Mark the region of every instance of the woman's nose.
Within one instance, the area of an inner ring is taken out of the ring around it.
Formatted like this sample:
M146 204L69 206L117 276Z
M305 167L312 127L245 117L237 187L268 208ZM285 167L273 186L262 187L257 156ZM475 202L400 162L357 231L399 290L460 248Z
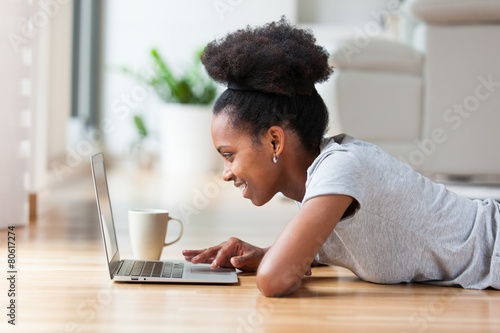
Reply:
M222 175L223 180L228 182L234 180L234 175L229 167L224 167L224 169Z

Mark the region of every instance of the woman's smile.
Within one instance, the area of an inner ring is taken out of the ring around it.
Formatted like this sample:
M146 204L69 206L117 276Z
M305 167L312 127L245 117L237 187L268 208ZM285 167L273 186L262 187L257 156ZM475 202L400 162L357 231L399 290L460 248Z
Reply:
M245 197L246 191L248 187L248 183L244 182L239 182L234 184L238 189L242 191L244 197Z
M239 189L243 191L245 189L247 185L247 183L243 183L239 185L235 184L235 186Z

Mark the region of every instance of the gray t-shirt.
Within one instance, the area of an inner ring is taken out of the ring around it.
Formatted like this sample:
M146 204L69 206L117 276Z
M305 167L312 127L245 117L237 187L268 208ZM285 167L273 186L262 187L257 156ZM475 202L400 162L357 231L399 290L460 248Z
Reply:
M363 280L379 283L423 282L440 285L458 285L465 288L482 289L489 287L500 289L500 205L494 200L471 200L448 190L444 185L434 183L405 164L393 158L376 146L343 134L323 141L320 154L307 171L306 193L301 204L314 197L331 194L340 194L352 196L358 203L357 209L349 216L344 216L319 251L317 258L320 263L342 266L350 270Z

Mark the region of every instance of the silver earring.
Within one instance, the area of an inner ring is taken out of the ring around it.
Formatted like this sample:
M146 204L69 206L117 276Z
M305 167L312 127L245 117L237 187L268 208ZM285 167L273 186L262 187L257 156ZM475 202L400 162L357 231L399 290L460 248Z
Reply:
M273 162L276 164L278 160L278 157L275 153L273 157Z

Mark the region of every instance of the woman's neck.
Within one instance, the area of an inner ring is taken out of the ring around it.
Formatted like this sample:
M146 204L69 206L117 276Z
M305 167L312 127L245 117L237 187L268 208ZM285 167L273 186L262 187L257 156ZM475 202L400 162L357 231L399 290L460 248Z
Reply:
M319 149L313 153L310 152L296 153L292 155L285 169L284 176L284 180L281 193L291 199L300 202L302 201L305 194L305 185L307 178L307 170L319 154Z

